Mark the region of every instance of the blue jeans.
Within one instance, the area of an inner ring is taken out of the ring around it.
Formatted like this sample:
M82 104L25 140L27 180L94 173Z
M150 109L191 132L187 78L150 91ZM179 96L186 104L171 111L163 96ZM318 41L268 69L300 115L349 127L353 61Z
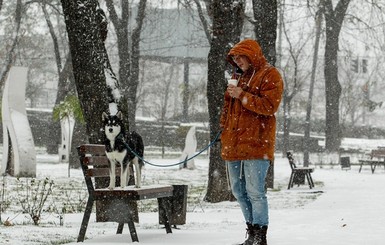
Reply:
M265 181L270 163L270 160L256 159L254 160L230 161L226 161L228 169L230 184L233 194L239 203L246 222L253 224L257 224L261 226L268 226L269 221L268 210L268 205L265 186Z

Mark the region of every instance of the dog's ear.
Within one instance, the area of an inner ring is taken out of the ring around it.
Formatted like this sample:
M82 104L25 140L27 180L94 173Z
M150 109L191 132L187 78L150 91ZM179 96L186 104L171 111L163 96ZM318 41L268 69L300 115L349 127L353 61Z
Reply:
M121 121L123 119L123 115L121 111L118 111L116 115Z
M104 112L102 114L102 120L106 120L108 118L108 114Z

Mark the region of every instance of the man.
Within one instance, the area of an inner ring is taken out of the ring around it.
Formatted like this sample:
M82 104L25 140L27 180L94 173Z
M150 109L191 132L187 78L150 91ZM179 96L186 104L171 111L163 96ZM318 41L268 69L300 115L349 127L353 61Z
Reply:
M234 71L240 71L240 75L235 72L232 78L239 80L237 86L228 85L224 98L224 104L220 121L222 130L221 142L222 146L222 158L226 161L231 189L241 208L247 226L248 238L242 245L267 245L266 236L269 221L268 212L268 204L266 195L265 182L268 170L274 159L276 122L275 114L277 111L283 94L283 82L279 71L267 62L258 43L250 39L246 39L235 45L228 54L227 58L234 68Z

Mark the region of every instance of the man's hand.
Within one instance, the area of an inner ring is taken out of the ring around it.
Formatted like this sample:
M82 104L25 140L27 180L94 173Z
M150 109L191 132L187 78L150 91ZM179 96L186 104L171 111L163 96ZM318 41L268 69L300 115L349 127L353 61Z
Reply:
M237 98L238 99L243 90L241 89L243 88L237 87L235 86L230 84L229 86L228 84L227 90L230 96L234 98Z

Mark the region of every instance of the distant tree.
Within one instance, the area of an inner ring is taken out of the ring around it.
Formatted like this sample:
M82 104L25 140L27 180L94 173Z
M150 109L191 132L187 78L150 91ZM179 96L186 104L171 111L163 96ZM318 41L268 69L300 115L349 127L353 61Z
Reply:
M304 83L308 79L307 74L303 74L303 70L301 69L307 61L305 58L304 51L305 45L309 42L310 35L306 37L305 34L300 34L301 38L293 38L289 36L290 29L289 31L284 23L283 26L283 32L288 46L287 50L289 57L286 64L282 66L283 72L282 70L285 86L283 97L283 105L282 105L284 113L283 142L283 151L284 153L290 150L290 137L291 115L292 103L295 97L300 93ZM294 40L297 43L293 43Z
M165 127L168 119L168 115L170 115L172 102L170 100L172 96L171 95L173 92L173 85L175 81L178 76L178 71L179 67L174 63L170 62L171 63L165 63L151 62L143 60L141 62L146 63L145 67L149 70L154 70L159 69L159 73L149 73L145 74L141 77L142 81L142 85L146 86L145 92L142 96L147 99L151 101L151 105L152 113L148 116L154 117L160 124L160 135L167 135ZM165 148L168 139L165 137L160 137L159 141L162 151L162 159L165 153Z
M306 114L304 136L303 146L304 154L303 164L306 168L309 164L309 152L311 124L311 119L312 105L316 72L317 68L318 54L319 49L322 23L322 13L319 5L315 15L315 37L314 52L313 57L311 74L309 91L307 105L306 110ZM321 2L323 0L320 0L320 4Z
M340 111L341 125L347 125L349 124L353 126L357 123L360 118L362 118L362 114L359 109L363 102L363 96L364 92L359 84L358 77L357 79L357 74L351 72L349 67L348 71L343 70L346 75L346 82L342 85L342 89L340 101ZM361 87L366 87L365 85Z
M29 106L32 108L36 107L36 101L40 93L44 88L46 86L46 82L44 81L32 81L32 70L28 68L27 81L25 95L26 99L30 101Z
M339 108L339 102L341 94L341 85L338 78L338 59L339 37L341 31L342 23L343 23L350 0L339 0L336 5L333 0L323 0L321 4L322 13L324 13L326 25L326 36L324 70L326 97L326 124L325 135L326 139L325 144L325 149L329 151L338 151L341 143L341 134Z
M174 79L173 79L175 71L175 64L171 63L164 73L165 73L162 80L162 86L157 88L158 93L161 91L162 96L160 102L160 114L158 118L160 119L161 123L161 135L166 135L165 128L166 116L169 106L169 101L171 89L171 84ZM162 137L161 140L162 154L162 158L164 157L165 151L165 141L166 141L165 137Z
M123 98L121 101L121 106L126 113L127 119L130 124L130 129L135 130L135 119L137 103L137 94L139 79L139 58L140 54L139 49L140 38L146 11L147 0L140 0L138 6L138 12L136 18L136 24L133 29L131 36L129 34L130 22L129 22L131 14L129 2L125 0L121 0L120 8L121 16L119 17L116 10L114 1L107 0L106 2L111 21L115 29L117 39L119 59L119 80Z
M352 127L359 122L364 125L372 121L373 111L382 106L383 97L382 93L384 86L382 79L384 75L384 34L383 29L380 23L383 23L385 18L385 2L381 1L352 1L349 7L349 12L345 15L343 35L339 47L339 57L343 57L339 63L339 78L341 82L340 113L340 124L342 128L342 134L345 135L343 130L351 125ZM356 43L360 43L365 46L357 47Z
M67 54L64 65L63 67L62 63L61 50L59 46L59 38L55 30L56 28L60 33L59 24L55 27L52 22L50 17L55 16L62 15L55 6L50 4L52 10L50 13L47 8L47 1L41 1L40 6L43 12L45 20L47 24L52 41L54 49L54 54L55 58L58 77L58 86L55 103L54 107L60 105L64 101L66 96L70 94L76 94L74 83L74 79L72 71L72 65L71 58L70 54ZM61 138L61 129L60 122L54 119L54 114L53 117L53 123L49 127L51 137L50 138L51 142L47 142L47 152L52 154L57 153Z

